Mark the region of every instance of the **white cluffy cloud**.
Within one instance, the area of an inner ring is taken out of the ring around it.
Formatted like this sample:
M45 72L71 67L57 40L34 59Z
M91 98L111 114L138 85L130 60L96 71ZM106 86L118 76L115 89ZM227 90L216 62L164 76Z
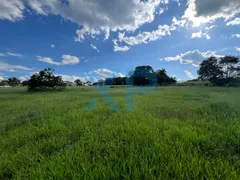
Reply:
M119 46L119 44L118 44L116 39L113 40L114 46L114 50L115 52L120 51L124 52L129 50L130 48L127 46Z
M184 70L184 73L189 77L187 78L194 79L195 78L191 72L187 70Z
M78 64L80 61L78 57L69 55L64 55L62 56L63 60L61 62L57 62L52 59L53 58L47 57L37 56L37 60L43 62L50 64L57 65L71 65Z
M194 33L193 32L191 38L200 38L204 37L209 40L210 38L211 40L211 37L208 33L209 31L218 26L215 25L211 25L213 26L206 27L204 30L204 32L202 32L202 30L198 32Z
M86 74L86 75L95 77L97 79L103 79L113 77L123 77L125 76L121 73L118 73L114 71L112 71L108 69L98 69L91 71L87 73Z
M125 33L119 33L118 37L118 41L121 42L123 42L129 45L134 45L151 42L151 41L155 41L159 39L164 36L171 35L171 31L177 30L175 26L161 25L159 25L157 30L156 30L149 32L142 32L138 34L135 36L125 36Z
M204 52L200 52L199 50L195 50L193 51L189 51L185 53L183 53L174 57L167 57L163 59L166 61L180 61L181 64L190 64L194 66L198 67L202 61L212 56L219 57L221 57L221 55L217 55L216 52L210 51Z
M193 32L191 38L200 38L204 37L209 40L210 39L211 39L210 35L206 33L202 33L202 31L194 33Z
M61 76L63 81L75 82L74 81L78 79L79 79L83 82L91 81L91 78L87 76L86 77L74 76L67 75L61 74L56 74L56 76Z
M200 26L201 23L210 23L216 20L217 19L222 18L226 20L226 21L240 13L240 1L238 0L192 0L188 0L188 6L184 14L183 19L186 19L191 22L193 26Z
M99 50L95 45L92 44L90 45L92 49L98 51L96 52L101 52Z
M233 34L232 37L240 38L240 34Z
M240 51L240 47L235 47L235 48L239 53Z
M0 19L5 19L13 22L18 20L22 20L24 17L23 12L25 8L24 4L23 4L22 0L13 0L7 1L5 0L1 0L0 3Z
M228 26L233 25L240 25L240 18L237 18L233 20L228 22L226 25Z
M149 0L145 1L141 0L97 0L69 0L65 1L55 0L16 0L6 1L2 0L0 4L0 19L5 19L15 22L13 21L24 20L24 11L29 8L37 14L46 16L50 14L54 15L58 15L65 19L69 20L82 26L83 28L76 31L77 34L76 41L81 41L85 39L85 37L89 35L92 36L98 35L102 32L106 32L105 39L109 39L110 31L125 30L130 31L134 31L142 25L153 21L155 17L155 11L160 4L167 4L169 0Z
M5 62L0 61L0 70L5 71L11 72L15 72L17 70L25 70L29 71L33 69L20 65L11 65Z

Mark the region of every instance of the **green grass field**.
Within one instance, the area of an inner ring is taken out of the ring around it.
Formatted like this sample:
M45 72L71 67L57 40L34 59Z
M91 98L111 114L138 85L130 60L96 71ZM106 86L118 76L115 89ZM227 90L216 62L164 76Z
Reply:
M240 179L240 88L187 87L161 87L148 94L141 94L134 96L134 112L127 112L125 106L126 101L124 88L109 88L110 94L121 109L120 112L113 112L94 88L90 87L69 89L59 92L28 92L22 88L0 88L0 179L162 179ZM98 101L96 108L91 113L84 110L92 97L96 97Z

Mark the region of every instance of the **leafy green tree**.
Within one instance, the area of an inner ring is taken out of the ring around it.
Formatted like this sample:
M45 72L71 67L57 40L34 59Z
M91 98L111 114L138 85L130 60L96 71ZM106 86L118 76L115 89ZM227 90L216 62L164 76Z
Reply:
M29 84L29 80L25 80L27 81L23 81L22 84L21 82L22 86L28 86Z
M17 78L16 77L12 77L7 79L9 85L12 86L18 86L19 85L21 81Z
M74 83L78 86L83 86L84 85L82 81L79 79L75 80Z
M240 69L239 62L240 64L240 60L239 57L231 56L227 56L220 58L220 62L219 63L222 69L223 75L223 76L225 80L226 85L227 85L232 81L239 76Z
M62 88L66 87L66 85L63 81L61 76L54 76L53 74L54 70L50 68L46 69L45 69L31 76L28 86L30 90L47 89L53 89Z
M9 85L7 80L3 80L0 82L0 86L8 86Z
M239 57L231 56L220 57L219 59L215 57L211 57L205 60L200 64L200 68L198 72L199 78L201 80L208 80L214 85L227 85L227 86L233 81L235 81L235 79L240 77L240 68L239 63L240 65L240 61Z
M92 86L92 85L91 81L87 81L85 84L88 86Z
M208 80L214 85L223 85L225 82L224 78L224 74L222 70L222 68L219 63L217 58L215 57L211 57L205 60L200 64L200 68L198 72L199 78L201 80Z
M157 78L157 83L160 85L164 85L173 84L177 82L175 78L170 77L167 75L167 71L164 69L159 69L161 70L157 70L155 73Z
M137 66L135 69L135 70L132 76L133 84L136 85L152 85L156 83L156 79L153 68L150 66Z

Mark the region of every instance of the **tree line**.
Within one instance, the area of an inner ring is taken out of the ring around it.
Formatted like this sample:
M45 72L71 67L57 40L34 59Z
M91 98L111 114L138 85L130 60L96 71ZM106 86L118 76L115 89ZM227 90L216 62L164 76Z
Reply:
M5 85L13 86L17 86L21 84L24 86L28 86L29 90L54 89L59 89L74 85L79 86L104 85L123 85L146 86L171 85L177 83L175 77L169 77L166 70L162 69L155 71L151 66L147 65L148 66L137 66L134 71L130 71L127 77L119 77L107 78L98 82L93 84L89 81L83 83L79 78L73 82L63 81L61 76L56 76L53 74L54 70L50 68L42 70L38 73L32 75L29 80L21 82L18 78L14 77L9 78L0 82L0 86L7 86ZM199 78L192 81L208 81L214 86L229 86L237 82L240 86L240 58L235 56L226 56L224 57L210 57L203 61L200 65L198 72Z
M166 85L173 84L177 82L175 78L174 77L170 77L167 75L167 71L164 69L162 69L155 71L154 70L151 66L137 66L134 71L132 71L128 73L128 77L124 77L108 78L106 79L104 84L107 85L130 85L141 86Z

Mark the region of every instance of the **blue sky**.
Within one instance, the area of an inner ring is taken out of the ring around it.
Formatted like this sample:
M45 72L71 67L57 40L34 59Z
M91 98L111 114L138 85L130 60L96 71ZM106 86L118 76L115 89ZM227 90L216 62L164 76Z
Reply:
M109 77L118 76L124 76L138 65L151 65L155 70L165 68L170 76L175 76L179 81L196 78L199 64L209 56L236 55L240 54L240 1L232 0L129 0L32 0L14 0L8 1L0 0L0 80L11 76L18 77L22 80L28 79L33 73L48 67L55 69L55 74L62 75L64 80L73 81L78 78L85 80L95 81Z

